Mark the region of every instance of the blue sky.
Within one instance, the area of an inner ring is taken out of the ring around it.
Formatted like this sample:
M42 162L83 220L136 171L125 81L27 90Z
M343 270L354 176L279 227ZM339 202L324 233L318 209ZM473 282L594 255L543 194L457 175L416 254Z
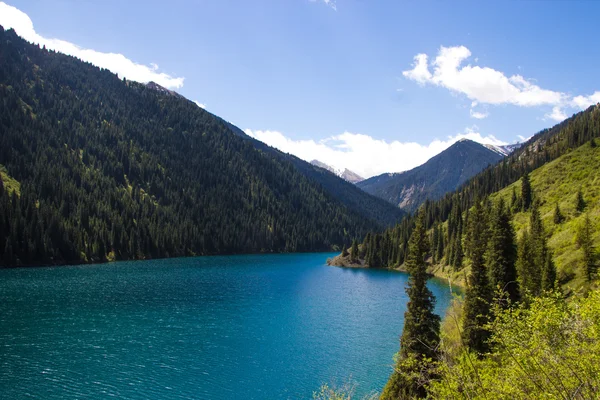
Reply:
M308 160L318 158L339 168L347 167L365 176L413 168L463 136L490 143L511 142L530 135L600 100L600 52L597 29L600 1L405 2L393 0L291 0L103 1L8 0L0 9L0 25L13 25L19 34L35 42L45 41L63 51L85 58L140 81L153 79L204 105L207 110L229 120L257 138ZM22 11L24 17L5 4ZM116 53L123 56L108 56L103 53Z

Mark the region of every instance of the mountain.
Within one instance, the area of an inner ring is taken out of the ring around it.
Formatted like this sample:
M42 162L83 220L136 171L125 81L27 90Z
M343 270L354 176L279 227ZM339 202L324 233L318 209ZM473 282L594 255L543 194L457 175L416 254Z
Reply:
M192 102L155 84L138 84L69 56L39 48L0 27L0 205L0 266L96 262L208 254L330 250L398 220L403 214L381 200L365 194L352 185L330 174L323 178L314 166L249 139L230 124L198 107Z
M351 183L355 184L359 182L365 180L361 176L354 172L348 169L340 170L336 169L331 166L320 161L315 159L310 162L311 164L329 171L334 174Z
M522 146L522 143L513 143L515 144L501 145L484 144L484 146L491 150L496 152L503 156L507 156L509 155L517 149Z
M383 199L409 212L414 212L426 199L433 200L442 197L445 193L453 191L489 165L499 162L503 157L498 151L494 151L474 141L463 139L454 144L422 165L406 172L384 174L370 178L358 183L357 186L367 192Z

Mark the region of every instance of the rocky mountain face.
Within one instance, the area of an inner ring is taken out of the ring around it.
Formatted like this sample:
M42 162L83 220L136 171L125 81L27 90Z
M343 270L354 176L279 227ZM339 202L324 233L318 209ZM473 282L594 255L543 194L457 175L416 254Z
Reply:
M408 212L413 212L426 200L434 200L440 198L446 193L456 190L459 186L491 164L495 164L504 157L504 153L496 149L492 150L486 146L470 140L463 139L457 142L444 151L432 158L424 164L411 170L400 173L388 173L370 178L356 184L365 191L389 202Z

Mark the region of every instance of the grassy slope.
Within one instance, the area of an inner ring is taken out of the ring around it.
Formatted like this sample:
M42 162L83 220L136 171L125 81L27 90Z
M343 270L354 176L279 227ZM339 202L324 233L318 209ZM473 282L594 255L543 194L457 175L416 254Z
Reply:
M16 192L17 195L20 196L20 182L11 177L6 169L3 165L0 165L0 176L2 180L4 187L4 189L8 191L9 193Z
M554 259L560 279L565 282L564 289L571 292L587 288L585 282L582 271L583 259L583 253L576 243L577 232L587 212L593 225L594 241L596 248L600 247L600 147L592 147L587 144L535 170L531 175L531 180L534 196L541 201L540 210L545 229L549 236L548 244L554 255ZM518 212L513 217L513 223L518 237L529 224L529 213ZM513 187L520 194L521 182L519 181L490 196L494 200L504 198L509 205ZM578 213L575 208L577 191L582 190L587 205L584 213ZM562 214L566 217L565 222L559 225L554 224L553 219L556 204L559 204Z

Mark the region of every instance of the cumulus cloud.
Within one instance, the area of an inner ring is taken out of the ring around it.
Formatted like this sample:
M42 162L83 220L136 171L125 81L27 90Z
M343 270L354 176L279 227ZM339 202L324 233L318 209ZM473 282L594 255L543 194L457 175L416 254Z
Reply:
M589 96L584 96L580 95L573 98L571 104L572 102L572 106L580 109L583 110L592 105L600 103L600 91L596 91L595 93Z
M479 119L484 119L488 117L490 113L486 112L480 112L476 111L471 108L470 111L470 115L472 118Z
M519 74L508 77L503 73L488 67L483 67L463 64L471 55L470 50L464 46L448 47L442 46L435 59L431 62L432 72L428 63L428 55L420 54L414 57L413 69L402 72L404 76L421 84L431 84L447 88L452 91L466 95L469 99L486 104L511 104L522 106L555 105L562 103L566 95L560 92L543 89L527 80Z
M560 122L568 118L567 114L566 114L560 106L556 106L552 108L552 112L545 115L545 118L554 120L555 121Z
M302 159L308 161L316 159L339 169L347 168L366 178L388 172L400 172L411 169L422 164L460 139L468 139L487 144L501 145L507 144L491 135L485 136L478 132L478 128L474 126L460 133L448 137L444 140L435 140L425 145L413 142L387 141L374 138L368 135L347 132L320 140L295 140L278 131L245 130L246 134L282 151L293 154Z
M523 107L546 106L552 106L552 111L545 114L545 118L560 121L568 118L564 108L583 109L600 102L600 90L589 96L573 96L565 93L542 88L536 84L520 75L507 76L503 72L490 68L465 63L472 55L470 50L464 46L445 47L441 46L435 58L430 63L428 54L423 53L415 55L412 68L403 72L404 77L421 85L428 84L446 88L454 93L462 94L472 101L470 116L477 119L483 119L490 115L486 112L479 112L473 109L479 103L491 105L508 104ZM474 62L479 62L475 57Z
M137 63L118 53L105 53L79 47L75 44L63 40L52 38L46 38L36 33L32 21L28 15L16 8L0 2L0 24L6 29L12 28L22 37L28 41L62 53L74 56L99 67L107 69L119 75L128 79L141 82L153 81L164 87L171 89L177 89L183 87L184 77L175 77L163 72L159 72L159 66L153 63L148 66Z

